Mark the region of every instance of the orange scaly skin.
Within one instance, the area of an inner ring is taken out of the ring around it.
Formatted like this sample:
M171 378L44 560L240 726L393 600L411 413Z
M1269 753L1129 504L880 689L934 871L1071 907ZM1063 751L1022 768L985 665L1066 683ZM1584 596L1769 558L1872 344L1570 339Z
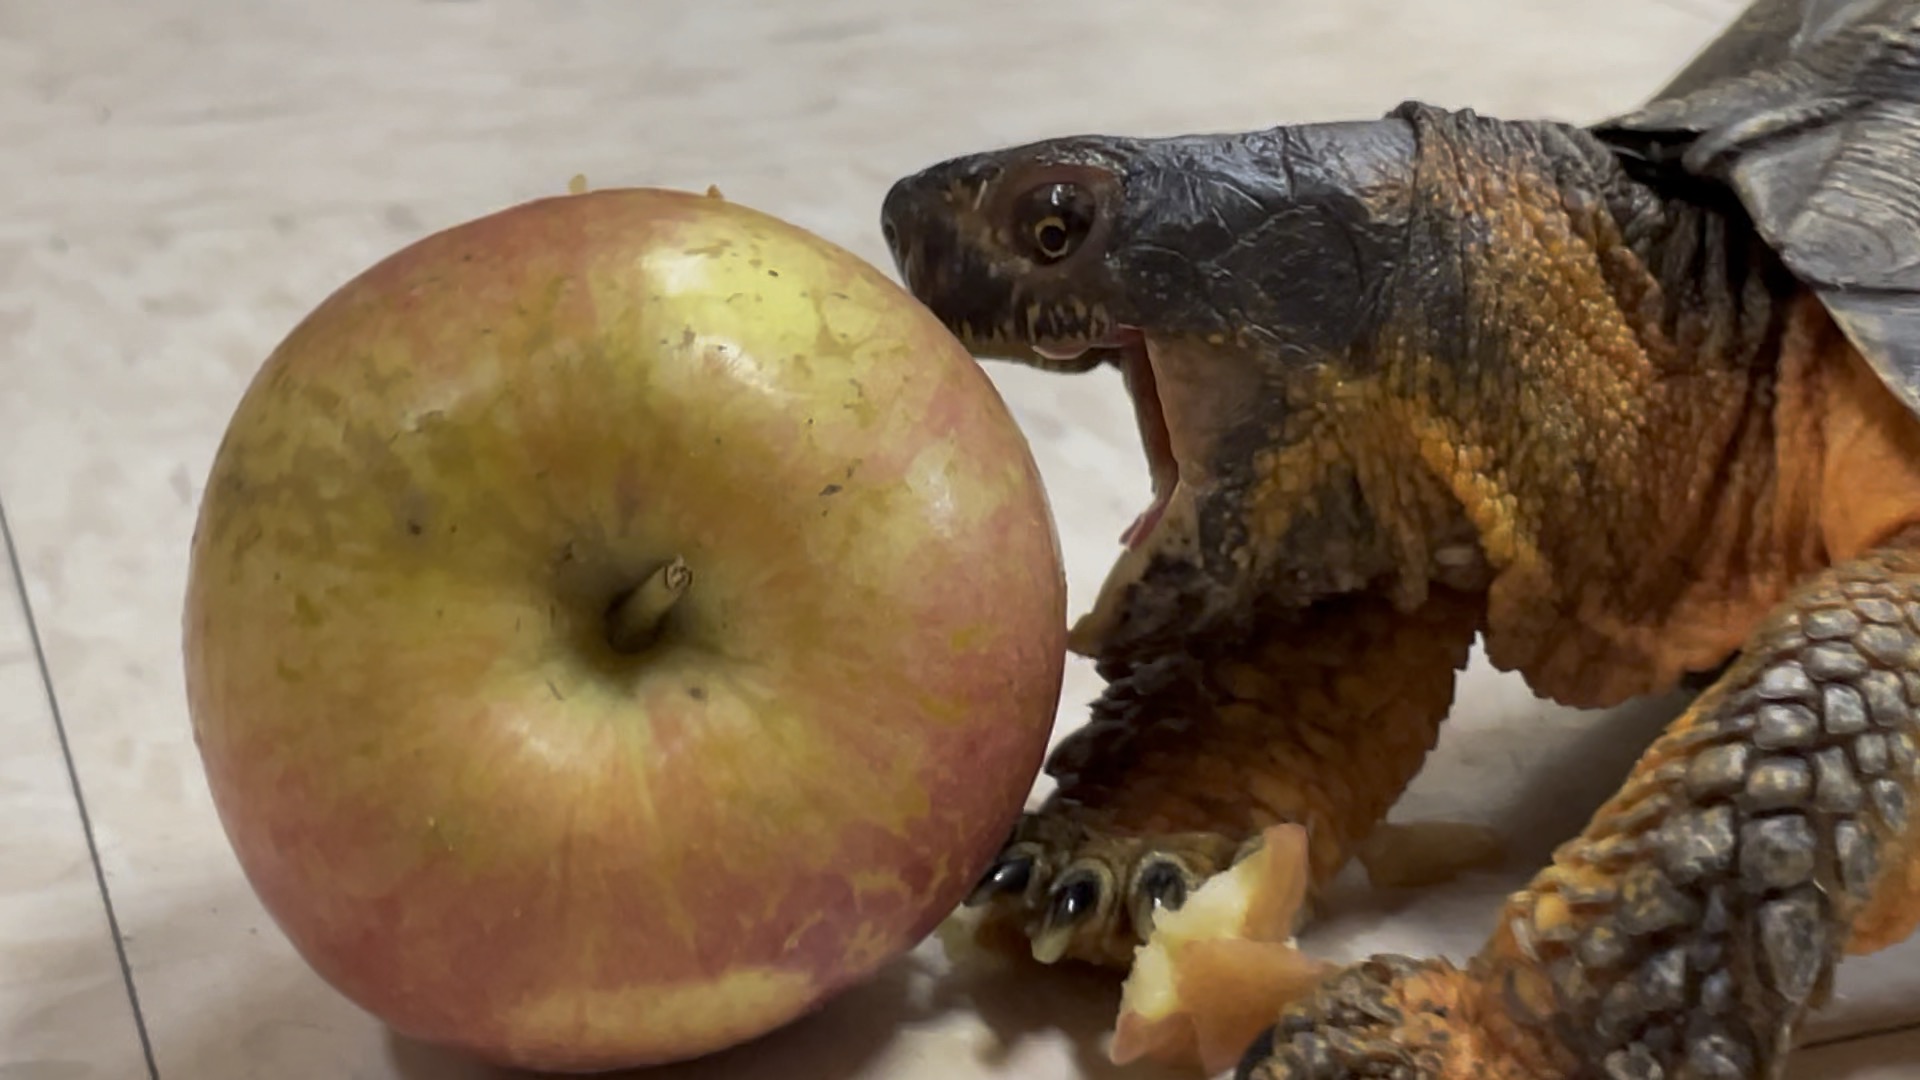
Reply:
M1410 1065L1436 1080L1588 1076L1596 1065L1644 1076L1647 1064L1688 1063L1699 1076L1769 1076L1785 1060L1800 1020L1825 1000L1835 963L1903 941L1920 921L1920 861L1912 849L1915 727L1902 681L1913 677L1920 652L1920 528L1814 576L1757 629L1741 660L1648 750L1620 790L1501 913L1499 928L1466 967L1385 959L1351 968L1284 1012L1279 1025L1246 1055L1242 1076L1257 1080L1313 1076L1307 1062L1329 1053L1351 1066L1366 1058ZM1337 1043L1329 1040L1328 1019L1352 1013L1355 1002L1368 1002L1366 1023L1340 1023Z
M1032 853L1050 880L1097 882L1097 902L1109 908L1066 928L1067 938L1047 944L1077 958L1126 966L1151 919L1143 909L1113 909L1121 894L1136 891L1119 873L1136 877L1163 860L1178 868L1181 894L1225 866L1268 825L1285 821L1308 827L1314 883L1325 883L1384 815L1425 760L1452 699L1455 675L1466 663L1481 612L1471 596L1445 592L1403 617L1378 597L1334 601L1215 661L1186 657L1125 672L1107 671L1112 681L1091 722L1058 744L1047 766L1059 785L1041 812L1024 820L1009 850ZM1029 914L1023 929L1041 935L1038 915Z
M1391 806L1433 742L1474 631L1493 661L1560 703L1605 707L1715 672L1710 686L1577 837L1496 918L1486 947L1464 967L1384 957L1338 972L1247 1052L1242 1077L1280 1078L1773 1077L1841 955L1901 941L1920 919L1920 862L1908 840L1920 787L1920 426L1728 200L1648 187L1586 131L1405 105L1383 121L1168 140L1063 139L953 160L899 183L884 217L904 278L979 353L1076 371L1111 359L1158 405L1142 434L1171 446L1180 478L1155 526L1123 556L1076 640L1112 680L1091 721L1053 756L1059 794L1026 821L977 895L994 917L1032 937L1036 953L1124 966L1147 910L1180 899L1276 816L1312 827L1316 875L1336 869Z

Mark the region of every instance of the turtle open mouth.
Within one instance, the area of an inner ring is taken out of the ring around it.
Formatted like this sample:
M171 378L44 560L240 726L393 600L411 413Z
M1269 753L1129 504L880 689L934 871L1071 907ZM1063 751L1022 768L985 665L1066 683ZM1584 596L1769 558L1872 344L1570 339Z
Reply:
M1180 478L1180 466L1172 448L1172 439L1157 381L1149 344L1141 331L1129 329L1121 331L1117 358L1134 410L1144 451L1149 465L1153 500L1121 537L1121 543L1128 548L1137 547L1150 535L1169 505Z
M1148 461L1152 490L1152 502L1125 531L1119 541L1129 549L1137 547L1150 535L1170 503L1180 480L1180 465L1174 453L1172 439L1157 381L1150 348L1143 331L1125 326L1109 337L1097 342L1035 346L1035 351L1056 362L1086 361L1088 368L1107 361L1119 367L1134 409L1142 445Z

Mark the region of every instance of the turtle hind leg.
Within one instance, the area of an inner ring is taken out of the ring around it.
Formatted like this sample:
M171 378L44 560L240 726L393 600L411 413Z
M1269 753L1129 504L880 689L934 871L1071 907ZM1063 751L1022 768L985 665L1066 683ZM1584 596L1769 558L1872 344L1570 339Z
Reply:
M1177 905L1211 875L1226 868L1267 826L1289 822L1307 827L1313 878L1323 882L1338 870L1394 803L1423 763L1452 702L1456 674L1467 662L1485 607L1480 597L1437 589L1420 609L1402 613L1383 597L1361 596L1332 601L1293 622L1204 655L1168 657L1123 673L1111 683L1088 724L1059 743L1047 766L1059 785L1047 803L1026 817L973 896L992 939L1026 941L1040 960L1069 959L1125 969L1157 904Z
M1920 762L1920 533L1807 580L1758 630L1733 666L1649 749L1623 787L1504 910L1489 943L1462 969L1440 962L1380 958L1339 972L1249 1051L1237 1074L1244 1080L1321 1080L1382 1076L1490 1080L1592 1076L1632 1080L1756 1080L1781 1076L1795 1033L1809 1011L1824 1003L1840 958L1899 942L1920 922L1920 855L1912 841Z

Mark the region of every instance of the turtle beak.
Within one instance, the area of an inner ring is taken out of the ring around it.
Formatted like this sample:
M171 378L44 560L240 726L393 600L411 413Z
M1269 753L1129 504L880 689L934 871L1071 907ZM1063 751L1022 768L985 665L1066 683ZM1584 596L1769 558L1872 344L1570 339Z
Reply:
M1119 349L1085 306L1043 301L1029 292L1023 266L1010 266L990 228L974 208L983 191L977 178L946 179L955 166L942 166L895 183L883 202L880 217L881 231L903 285L978 357L1005 360L1062 373L1081 373L1119 359Z
M958 234L965 216L955 212L956 193L950 185L939 183L931 172L897 181L884 199L880 217L881 231L903 285L975 354L1003 355L1011 349L1025 351L1013 338L1008 302L1013 286L998 274L978 243L969 243Z

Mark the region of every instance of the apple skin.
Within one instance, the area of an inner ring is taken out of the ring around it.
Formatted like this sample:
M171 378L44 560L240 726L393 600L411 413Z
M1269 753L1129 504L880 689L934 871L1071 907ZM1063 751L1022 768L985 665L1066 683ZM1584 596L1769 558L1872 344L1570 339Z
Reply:
M931 315L874 267L794 225L712 195L616 188L524 203L429 236L374 265L321 303L271 354L239 402L212 467L193 542L183 625L189 711L216 809L248 882L302 957L331 985L402 1034L510 1066L582 1073L686 1058L740 1043L793 1020L914 945L957 905L1009 832L1040 769L1065 668L1065 583L1055 526L1029 448L982 369ZM608 646L602 617L614 599L677 554L695 575L652 648L630 656Z

